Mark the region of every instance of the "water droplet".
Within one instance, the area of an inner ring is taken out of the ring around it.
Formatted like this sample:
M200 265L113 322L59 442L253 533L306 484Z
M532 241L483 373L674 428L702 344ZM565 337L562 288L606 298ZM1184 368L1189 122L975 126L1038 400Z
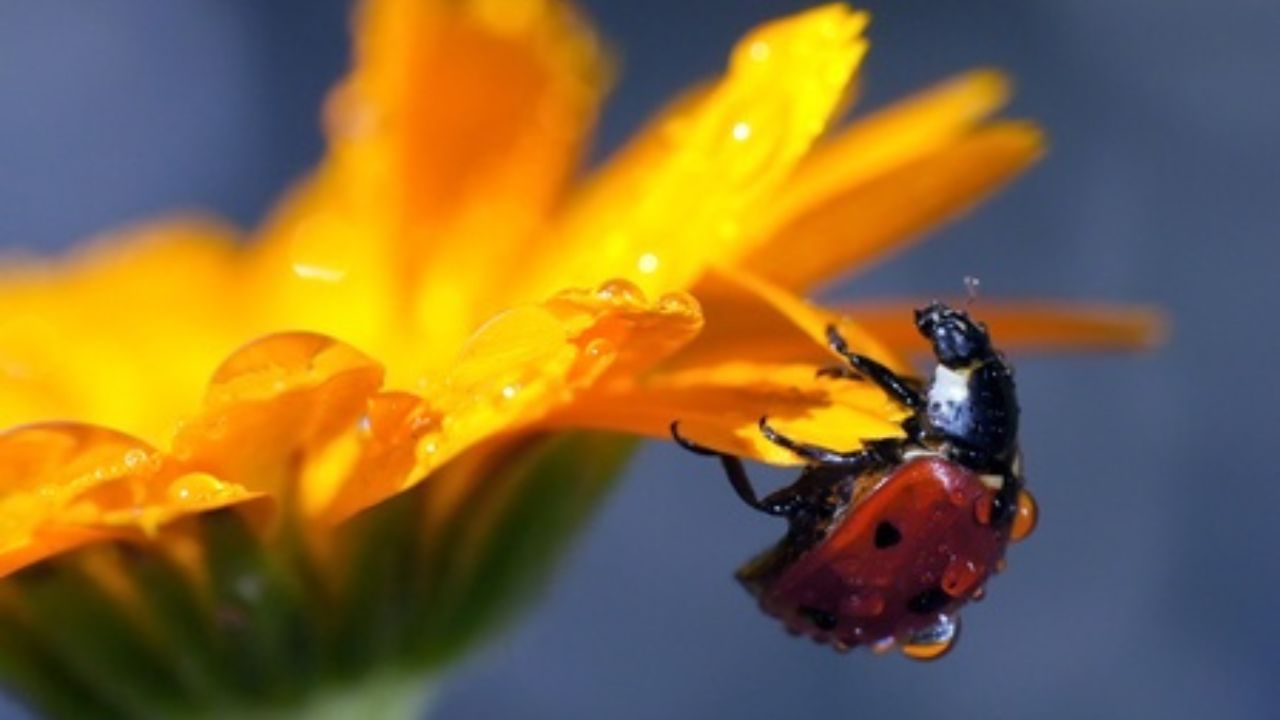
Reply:
M1032 495L1024 489L1018 493L1017 506L1010 533L1010 539L1016 542L1026 538L1034 531L1038 518L1038 508Z
M973 507L975 520L981 525L985 526L990 525L992 516L992 502L988 495L982 495L974 502Z
M979 602L983 600L986 596L986 592L985 587L979 585L973 592L970 597L971 600L975 602Z
M194 504L212 501L224 496L228 490L227 485L213 476L203 473L191 473L178 478L171 482L167 489L167 496L171 501Z
M634 282L621 278L617 278L606 281L600 285L596 294L600 299L617 304L643 305L647 302L644 293Z
M514 400L519 394L521 387L518 383L511 383L503 386L500 392L501 398L506 401Z
M659 297L656 306L659 312L670 315L698 315L702 312L700 305L696 299L688 293L677 291L666 293Z
M646 252L639 256L637 263L637 269L644 274L652 274L657 270L660 264L660 258L654 253L650 252Z
M584 350L586 356L593 359L606 359L611 357L616 353L616 349L614 345L610 340L603 338L595 338L588 343Z
M357 421L357 431L361 434L367 436L372 434L373 430L373 423L368 413L366 413L361 415Z
M903 645L901 650L904 655L915 660L926 661L938 659L944 655L954 646L959 634L960 624L958 616L944 616L939 617L937 623L916 632Z
M953 597L962 597L968 595L982 581L984 568L969 560L961 560L957 558L950 563L944 571L941 581L941 586L946 593Z
M772 49L768 42L762 41L752 42L748 48L748 55L750 59L756 62L765 62L772 56Z
M875 654L884 654L891 650L895 645L895 639L892 637L886 637L872 643L870 647Z
M271 398L294 388L313 387L337 375L359 371L371 385L381 380L381 367L357 350L337 340L320 334L304 332L288 332L261 337L235 351L215 371L208 390L207 401L216 406L254 399Z
M132 470L137 470L153 463L154 456L146 450L135 448L125 453L123 460L126 467Z
M350 271L349 260L351 249L342 220L332 215L318 213L302 220L294 230L290 238L289 251L290 266L295 275L302 279L327 283L338 283L345 279Z
M734 140L740 142L744 142L751 138L752 128L748 122L740 121L732 125L731 134Z
M874 617L882 613L885 606L885 599L880 593L873 590L864 590L851 593L841 602L840 610L841 614L866 618Z

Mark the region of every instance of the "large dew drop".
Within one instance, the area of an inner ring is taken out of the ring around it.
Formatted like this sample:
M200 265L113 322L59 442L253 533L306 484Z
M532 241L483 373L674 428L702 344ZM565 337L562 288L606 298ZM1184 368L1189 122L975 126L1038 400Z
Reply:
M919 631L905 641L901 648L902 653L913 660L926 661L937 660L953 648L959 635L960 625L959 616L940 616L936 623Z
M268 399L290 391L317 386L339 375L356 372L369 376L370 391L381 382L381 368L373 361L345 343L320 334L304 332L290 332L265 336L245 345L229 356L215 372L207 392L206 402L215 407L244 401Z

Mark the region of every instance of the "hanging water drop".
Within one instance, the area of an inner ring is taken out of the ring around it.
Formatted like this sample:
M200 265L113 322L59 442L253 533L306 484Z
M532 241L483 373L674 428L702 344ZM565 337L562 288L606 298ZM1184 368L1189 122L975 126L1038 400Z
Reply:
M958 616L941 615L936 623L913 634L903 645L901 650L904 655L914 660L925 661L935 660L941 657L954 647L959 634L960 624Z

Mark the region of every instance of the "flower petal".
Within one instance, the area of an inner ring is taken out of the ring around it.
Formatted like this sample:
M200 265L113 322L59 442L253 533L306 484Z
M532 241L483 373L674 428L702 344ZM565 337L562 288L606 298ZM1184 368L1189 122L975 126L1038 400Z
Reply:
M542 256L522 280L531 297L543 296L562 286L591 286L609 277L629 277L651 294L688 287L709 261L738 255L754 237L750 231L761 208L775 194L839 108L853 73L867 46L860 35L867 18L840 5L826 5L759 27L735 47L727 74L718 84L690 96L676 111L666 113L636 140L644 151L627 151L591 182L559 228L562 250Z
M162 454L139 439L108 429L73 422L23 426L0 434L0 575L85 543L114 537L153 535L159 527L180 516L243 502L256 496L240 487L211 477L184 472L168 463Z
M1057 352L1149 349L1160 344L1168 332L1164 315L1153 308L1129 305L1114 305L1053 300L990 300L983 298L972 310L973 315L987 325L1000 348L1012 352ZM925 300L905 300L843 306L831 311L846 317L885 342L902 351L917 354L929 352L927 345L908 320L914 309L928 304Z
M707 325L698 338L666 365L666 369L711 365L741 360L765 363L808 363L818 366L840 362L840 358L829 349L825 330L839 318L780 287L737 268L715 267L700 279L694 290L702 306ZM851 322L840 322L840 329L851 347L899 372L908 372L911 368L900 352L875 334ZM909 324L909 314L901 318Z
M831 279L851 268L864 267L879 256L906 244L913 236L961 212L1017 174L1040 155L1043 143L1040 131L1030 124L1003 122L975 131L932 153L836 193L784 223L744 260L745 267L786 288L803 289Z
M203 383L222 356L235 346L245 314L237 309L242 297L234 280L239 255L232 232L210 222L191 220L161 221L115 234L63 261L10 263L0 275L0 304L6 308L0 319L0 426L32 421L71 420L106 425L161 443L179 417L196 409Z
M173 440L172 456L184 467L287 500L298 497L299 487L318 477L340 476L350 459L325 453L340 438L357 432L368 401L382 383L382 369L377 363L337 340L311 333L287 333L260 338L227 358L210 383L204 412L183 425ZM334 471L328 464L337 464L342 467Z
M883 392L868 383L818 377L813 366L732 362L654 376L643 388L621 392L591 394L549 421L554 424L603 428L668 439L671 422L679 421L682 434L698 443L729 454L748 457L779 465L799 465L802 461L793 454L765 440L757 424L761 416L768 416L773 427L795 439L844 451L857 450L865 439L903 437L899 424L908 414L886 398Z
M595 385L622 386L690 341L703 325L697 304L683 295L670 294L651 301L626 281L611 281L594 292L566 291L541 304L518 306L493 318L470 338L447 375L439 383L414 388L416 397L401 393L380 393L369 400L367 425L346 482L322 502L311 503L309 510L335 522L421 481L429 473L470 448L491 439L509 437L575 399L580 392Z
M563 3L540 0L369 0L358 14L355 69L330 98L326 120L331 150L319 173L268 229L270 246L262 260L268 284L290 276L290 282L274 290L279 313L297 327L345 338L387 360L396 382L410 382L409 367L438 369L482 320L498 310L506 287L502 269L523 267L517 258L557 204L579 160L608 76L595 39ZM404 344L405 330L422 340Z
M823 142L801 162L779 196L766 206L767 213L761 220L762 234L768 236L801 214L839 194L910 162L934 153L972 130L976 124L1004 105L1009 95L1008 81L998 71L976 70L945 81L913 96L856 121L840 134Z

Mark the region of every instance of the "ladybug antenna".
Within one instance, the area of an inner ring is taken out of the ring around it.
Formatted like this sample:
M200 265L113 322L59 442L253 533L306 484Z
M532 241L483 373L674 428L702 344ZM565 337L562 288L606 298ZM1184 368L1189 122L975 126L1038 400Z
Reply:
M965 308L967 310L971 309L978 299L980 292L981 280L975 276L966 275L963 279L966 297Z

